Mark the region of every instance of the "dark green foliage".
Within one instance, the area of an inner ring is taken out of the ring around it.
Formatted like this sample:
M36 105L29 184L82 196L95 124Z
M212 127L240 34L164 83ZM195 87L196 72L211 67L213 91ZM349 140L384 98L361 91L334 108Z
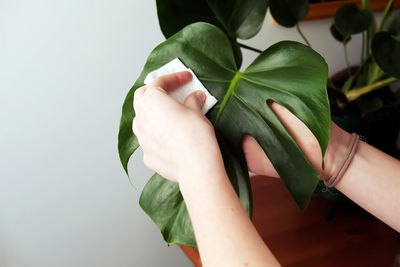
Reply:
M350 3L342 6L338 9L334 17L334 23L338 31L342 34L345 39L354 34L360 33L367 30L372 21L372 15L370 11L366 9L359 10L358 6L354 3Z
M270 0L270 10L271 14L276 21L281 25L287 27L291 27L295 26L298 22L306 17L308 13L309 9L309 0Z
M330 28L330 31L332 35L336 40L345 44L349 42L351 40L351 36L346 36L348 37L343 36L341 32L336 28L335 24L332 24Z

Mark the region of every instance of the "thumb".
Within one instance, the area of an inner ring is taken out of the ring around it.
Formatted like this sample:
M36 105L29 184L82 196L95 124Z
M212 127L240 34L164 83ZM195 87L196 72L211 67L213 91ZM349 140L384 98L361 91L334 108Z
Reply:
M202 91L198 90L193 92L185 99L184 105L189 108L196 110L201 110L201 109L204 104L206 97L205 93Z

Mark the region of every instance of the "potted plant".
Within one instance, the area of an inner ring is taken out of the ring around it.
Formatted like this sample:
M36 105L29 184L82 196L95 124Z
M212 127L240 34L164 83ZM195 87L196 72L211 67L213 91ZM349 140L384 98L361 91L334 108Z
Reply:
M155 48L149 56L141 74L126 97L122 110L118 143L120 159L126 172L129 158L138 146L138 141L132 131L132 121L135 115L133 108L134 91L142 85L147 74L177 57L181 59L186 66L191 68L200 80L219 101L217 105L207 113L207 117L214 125L228 175L244 207L250 216L252 211L251 191L247 167L241 147L241 139L245 133L253 135L267 154L285 185L300 208L305 209L319 181L319 174L313 167L269 106L269 101L274 101L286 107L308 127L318 140L323 156L328 144L330 132L330 107L326 88L327 84L328 68L323 58L309 46L297 42L287 41L280 42L262 51L242 44L238 39L249 39L259 32L268 8L278 23L288 27L295 26L303 37L298 22L306 16L308 11L308 0L283 1L277 0L227 1L205 0L193 1L171 0L157 0L157 10L161 30L167 39ZM140 200L140 205L158 226L166 242L195 247L196 244L189 216L178 185L155 174L144 188ZM261 53L244 71L239 71L242 61L241 48L250 49Z
M396 144L399 132L400 122L400 89L389 87L400 79L400 10L393 11L393 0L388 1L381 20L378 24L368 0L361 0L362 7L361 11L355 3L344 4L336 11L330 31L334 38L343 45L343 54L346 64L346 68L328 79L328 90L332 117L335 122L348 131L362 134L370 144L395 157L399 158L400 154ZM362 34L362 40L360 51L360 63L356 66L350 66L347 53L347 45L355 34ZM346 198L335 189L327 189L321 181L315 193L332 200L345 200ZM280 14L271 9L271 13L279 24L288 27L292 27L294 23L289 24L280 19ZM298 29L298 22L296 26L305 42L310 45L303 33ZM307 3L303 3L304 10Z

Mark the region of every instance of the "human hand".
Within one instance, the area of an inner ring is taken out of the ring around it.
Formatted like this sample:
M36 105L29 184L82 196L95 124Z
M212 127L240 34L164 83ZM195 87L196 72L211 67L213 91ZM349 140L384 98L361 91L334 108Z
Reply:
M190 72L180 72L160 77L150 84L137 89L134 96L134 107L136 115L133 121L133 130L144 152L144 164L164 177L175 182L179 182L188 177L194 172L208 172L213 165L217 162L222 162L222 158L212 125L202 113L201 109L206 97L203 91L196 91L187 97L184 104L178 102L167 94L169 92L190 81L192 77Z
M286 108L274 102L272 102L271 107L279 119L301 149L310 162L319 173L322 173L322 165L321 167L322 157L321 150L318 141L306 125L295 116ZM243 138L242 145L249 170L257 174L266 176L279 178L278 174L262 148L252 136L247 135ZM346 132L339 128L336 124L332 123L331 132L331 136L325 156L325 168L324 177L329 177L335 170L339 166L335 165L341 160L337 160L345 154L351 136Z

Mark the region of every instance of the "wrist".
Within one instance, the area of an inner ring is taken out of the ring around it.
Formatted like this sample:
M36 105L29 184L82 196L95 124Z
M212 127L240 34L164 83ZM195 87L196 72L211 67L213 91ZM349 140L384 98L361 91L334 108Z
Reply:
M194 160L190 162L192 163L184 166L179 170L178 179L177 179L180 186L190 186L192 185L196 186L201 184L208 183L211 178L216 174L221 175L219 174L225 173L225 169L221 153L217 144L217 148L212 148L215 146L210 146L207 152L199 153L199 155L194 156L190 157Z
M351 142L351 134L343 130L334 123L332 121L331 135L326 153L324 162L325 170L320 179L324 180L332 176L340 167L344 157L345 157L348 150L349 143Z

